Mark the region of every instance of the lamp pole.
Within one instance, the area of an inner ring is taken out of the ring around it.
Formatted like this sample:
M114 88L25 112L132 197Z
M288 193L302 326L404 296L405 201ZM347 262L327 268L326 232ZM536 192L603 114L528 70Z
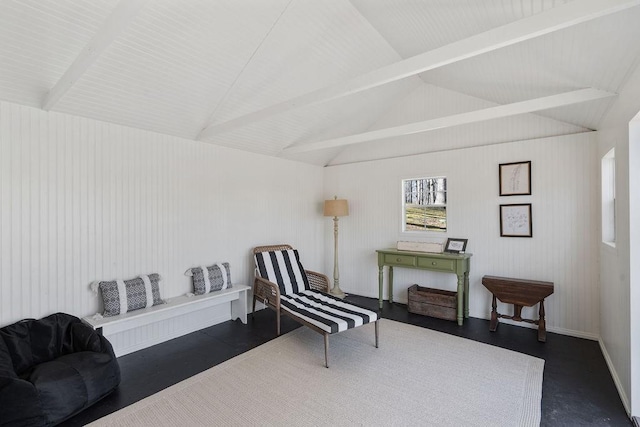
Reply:
M333 276L334 282L333 288L329 292L330 294L340 298L345 298L345 293L339 288L339 277L338 254L338 222L340 216L348 216L349 214L348 202L344 199L338 199L335 195L333 200L325 200L323 212L324 216L329 217L333 217L334 227L334 272Z
M330 292L333 295L342 298L345 296L344 292L340 289L339 284L339 277L338 254L338 222L339 220L338 216L334 216L333 220L334 222L334 272L333 276L334 280L334 285Z

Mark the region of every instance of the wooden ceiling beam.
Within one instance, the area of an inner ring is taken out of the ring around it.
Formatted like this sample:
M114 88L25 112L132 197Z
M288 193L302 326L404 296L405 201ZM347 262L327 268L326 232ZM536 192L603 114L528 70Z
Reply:
M587 88L510 104L503 105L422 121L399 126L376 130L348 136L319 141L298 144L285 148L283 152L289 154L300 153L347 146L371 141L405 136L434 130L507 117L559 107L616 96L614 93L591 88Z
M133 20L142 8L147 4L149 0L121 0L116 6L113 11L96 33L56 84L46 95L41 108L47 111L51 110L64 95L69 91L88 69L100 56L103 52L121 33Z
M511 23L487 31L386 66L340 83L310 92L218 124L210 123L205 124L197 139L207 139L215 135L259 121L291 110L325 102L347 96L403 79L431 70L551 33L612 14L640 4L640 0L582 0L568 3Z

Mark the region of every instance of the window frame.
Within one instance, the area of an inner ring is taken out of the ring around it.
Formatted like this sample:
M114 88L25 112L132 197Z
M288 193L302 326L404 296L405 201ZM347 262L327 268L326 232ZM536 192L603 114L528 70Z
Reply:
M447 211L449 186L447 177L443 174L439 174L437 175L423 175L400 179L401 218L401 222L400 226L402 234L414 234L423 235L431 233L439 236L447 232L449 227L447 218L448 216ZM444 208L445 218L445 229L426 228L424 229L411 230L406 228L406 210L407 204L405 201L405 182L410 181L427 180L430 179L444 179L445 189L444 188L445 202L431 205L431 206Z
M616 163L615 148L611 148L601 159L601 237L602 243L614 248L616 247Z

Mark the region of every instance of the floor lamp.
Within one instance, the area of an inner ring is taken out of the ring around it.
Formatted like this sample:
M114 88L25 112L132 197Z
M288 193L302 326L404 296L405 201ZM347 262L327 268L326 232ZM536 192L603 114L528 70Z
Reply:
M338 199L336 195L333 200L325 200L324 205L324 216L332 216L334 223L334 285L330 292L333 295L340 298L344 298L345 296L344 292L340 289L339 284L338 250L338 225L339 217L349 215L348 203L346 199Z

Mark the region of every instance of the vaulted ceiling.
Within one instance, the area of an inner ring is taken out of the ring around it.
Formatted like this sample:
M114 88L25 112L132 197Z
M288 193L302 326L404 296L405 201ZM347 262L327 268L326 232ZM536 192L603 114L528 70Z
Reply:
M0 5L0 100L86 117L233 148L322 165L340 164L480 145L597 130L601 120L640 59L640 0L105 0L1 0Z

